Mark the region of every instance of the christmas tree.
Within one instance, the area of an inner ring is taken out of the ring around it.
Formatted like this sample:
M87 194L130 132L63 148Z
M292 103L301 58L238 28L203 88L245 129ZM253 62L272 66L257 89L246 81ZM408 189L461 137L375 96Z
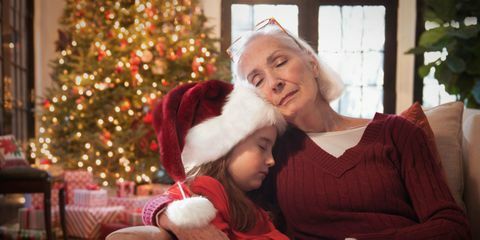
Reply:
M158 148L155 135L151 124L153 107L160 97L177 85L188 82L206 80L226 76L225 60L220 61L215 45L217 41L208 36L211 29L205 26L206 18L196 0L131 0L113 1L67 0L61 22L57 44L58 57L52 64L54 85L47 90L40 113L39 135L30 145L30 157L37 160L50 161L54 164L60 164L67 169L86 169L99 178L104 186L110 185L116 181L131 180L138 182L151 181L153 175L162 171L159 161Z

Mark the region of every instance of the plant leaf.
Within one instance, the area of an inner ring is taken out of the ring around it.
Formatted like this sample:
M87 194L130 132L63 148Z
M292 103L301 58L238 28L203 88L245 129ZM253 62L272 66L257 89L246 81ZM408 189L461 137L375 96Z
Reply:
M466 65L464 60L453 55L448 55L446 61L446 63L449 69L454 73L460 73L465 71L466 67Z
M437 42L441 39L446 35L446 29L443 27L439 27L437 28L431 29L422 33L420 37L419 44L419 46L427 47L432 45Z
M434 0L427 0L426 2L426 6L430 8L435 12L437 17L441 19L445 22L448 22L453 19L456 14L456 9L455 5L457 1L455 0L440 0L442 1Z
M477 36L480 30L480 25L471 25L469 26L461 25L460 28L456 29L457 28L451 28L447 31L447 35L452 36L454 36L463 39L468 39Z
M435 78L439 81L440 84L444 84L445 85L445 89L451 94L453 93L448 90L452 88L450 86L452 79L452 73L446 65L445 63L441 63L440 65L435 66L435 75L434 73ZM452 94L457 94L455 93L454 93Z
M419 46L419 47L412 48L405 52L405 54L422 54L426 52L428 50L424 47Z
M418 72L419 76L422 78L426 77L430 72L431 70L432 65L430 64L426 65L423 65L419 67Z

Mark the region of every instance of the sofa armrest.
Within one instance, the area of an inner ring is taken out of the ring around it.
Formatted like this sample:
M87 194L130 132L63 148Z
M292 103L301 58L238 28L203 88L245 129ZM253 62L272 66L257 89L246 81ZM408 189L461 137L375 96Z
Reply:
M154 226L137 226L133 227L129 227L118 230L110 234L106 238L106 240L169 240L173 239L166 231Z
M464 199L466 206L467 214L469 218L473 239L480 239L480 229L474 226L480 226L480 146L480 110L466 109L463 120L463 145L464 175L465 184Z

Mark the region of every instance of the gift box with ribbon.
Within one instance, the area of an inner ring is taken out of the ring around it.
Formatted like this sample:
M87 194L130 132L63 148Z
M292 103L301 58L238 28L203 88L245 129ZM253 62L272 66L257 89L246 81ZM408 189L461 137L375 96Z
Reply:
M19 227L17 223L16 225L10 226L0 226L0 239L5 240L43 240L47 239L46 235L46 231L42 230L26 229L19 229ZM60 239L61 233L61 229L59 228L53 228L52 230L53 236L54 234L55 239Z
M37 209L43 209L44 205L44 194L42 193L33 193L35 194L30 194L30 202L27 202L26 207L31 207ZM58 182L54 182L52 186L51 195L51 207L55 207L59 205L59 189L64 186L63 183Z
M108 200L108 205L111 206L124 206L126 210L135 212L137 211L141 211L146 203L153 197L151 196L137 196L135 197L110 197Z
M74 194L74 199L73 204L79 206L99 207L106 206L108 200L107 191L93 184L88 184L86 189L75 189L73 190Z
M88 185L93 184L94 184L93 176L92 173L84 170L69 170L64 172L64 180L66 183L66 200L67 204L69 204L73 203L74 195L74 190L77 189L86 189Z
M45 230L45 224L44 211L43 209L27 208L19 208L18 213L19 223L20 229L30 229ZM52 227L56 227L59 226L59 211L58 207L54 207L56 208L52 208L51 212L52 220Z
M139 226L144 225L142 219L142 215L141 211L127 211L125 214L125 223L130 226Z
M100 234L100 228L101 224L119 222L123 221L125 208L122 206L91 207L78 206L74 205L67 205L66 208L66 222L68 235L72 237L92 239L98 239Z
M145 185L141 185L137 186L136 192L138 196L142 196L159 195L164 193L171 185L161 184L143 184Z
M118 181L120 180L116 181L117 190L116 193L117 197L129 197L134 195L135 185L136 184L132 181Z

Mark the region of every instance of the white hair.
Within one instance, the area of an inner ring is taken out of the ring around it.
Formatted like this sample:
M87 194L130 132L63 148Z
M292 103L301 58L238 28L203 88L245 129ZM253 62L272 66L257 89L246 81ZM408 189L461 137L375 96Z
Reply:
M317 76L315 76L319 89L318 88L320 94L326 101L330 102L338 98L341 94L343 90L343 83L339 75L325 63L320 58L309 44L302 39L293 35L290 33L286 33L281 29L275 26L268 26L260 30L250 32L242 36L242 37L239 41L235 43L235 49L232 50L233 55L233 59L232 63L233 65L234 83L245 81L245 77L240 75L239 68L239 61L243 53L246 49L248 45L256 39L263 36L267 36L277 40L282 43L288 48L297 52L301 55L305 53L311 55L316 62L319 70Z

